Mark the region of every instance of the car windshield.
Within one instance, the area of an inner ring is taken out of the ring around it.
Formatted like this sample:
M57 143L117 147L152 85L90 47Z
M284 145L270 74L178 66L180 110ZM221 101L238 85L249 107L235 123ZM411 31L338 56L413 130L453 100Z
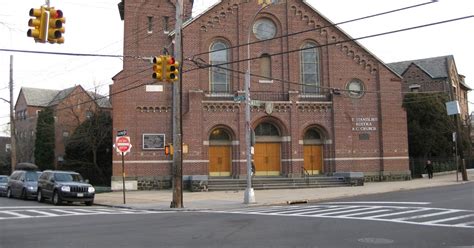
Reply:
M7 183L8 182L8 178L6 177L0 177L0 183Z
M27 182L28 181L38 181L38 173L36 172L27 172L25 176Z
M57 181L62 182L82 182L83 180L81 176L82 175L76 174L62 173L58 173L54 175L54 179Z

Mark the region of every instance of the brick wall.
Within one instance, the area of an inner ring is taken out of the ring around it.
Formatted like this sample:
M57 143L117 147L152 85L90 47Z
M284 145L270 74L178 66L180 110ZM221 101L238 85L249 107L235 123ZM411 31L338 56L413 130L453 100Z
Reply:
M273 102L274 108L271 114L266 113L264 107L252 108L251 121L253 128L264 121L271 122L281 131L281 172L283 176L300 176L303 163L303 139L306 129L316 128L323 134L324 144L324 173L331 173L337 171L357 171L370 172L393 171L405 174L408 168L406 117L401 105L401 79L389 70L379 61L356 43L350 42L327 46L331 43L349 39L346 35L336 28L329 27L323 29L255 44L250 46L250 58L259 57L263 54L282 54L271 57L271 74L276 80L269 84L259 83L258 77L251 77L251 94L277 94L289 96ZM183 142L189 146L189 153L184 155L184 175L208 175L208 148L210 132L215 128L224 128L230 131L232 138L232 176L239 177L246 175L244 103L233 102L232 96L225 99L209 97L209 69L199 69L190 61L183 62ZM157 83L164 86L164 92L145 92L144 86L113 96L114 110L114 130L128 129L134 147L127 158L130 169L125 169L134 176L167 176L170 170L167 157L160 150L148 151L141 149L141 135L145 132L165 133L167 141L171 141L171 112L140 112L139 106L171 107L171 88L168 84ZM233 47L247 43L249 29L252 25L251 21L258 8L257 3L226 0L216 6L186 26L183 31L183 43L184 57L209 61L209 54L194 55L207 52L213 41L223 40ZM264 17L273 20L277 27L277 36L329 25L330 23L304 3L296 0L284 4L273 6L261 11L258 18ZM321 101L304 99L300 94L300 53L296 51L308 40L319 44L321 82L322 86L342 89L342 94ZM136 32L137 28L144 25L144 20L136 17L136 11L141 11L136 4L127 2L131 5L126 12L124 54L147 56L158 55L170 40L166 35L154 33L150 36ZM151 78L151 65L143 61L130 58L125 60L123 71L114 78L113 92L140 84L155 83ZM244 89L243 73L247 67L247 61L230 64L231 74L231 95ZM360 98L350 97L344 89L353 78L362 81L367 92ZM230 61L238 61L247 58L247 46L240 46L230 50ZM369 119L374 130L363 132L352 130L364 117ZM114 156L114 176L120 175L119 156ZM252 74L259 74L258 59L251 62ZM160 13L174 12L171 5L162 4ZM150 7L143 10L144 16L150 13L158 13ZM255 35L250 34L250 41L256 41ZM284 53L293 50L297 52Z

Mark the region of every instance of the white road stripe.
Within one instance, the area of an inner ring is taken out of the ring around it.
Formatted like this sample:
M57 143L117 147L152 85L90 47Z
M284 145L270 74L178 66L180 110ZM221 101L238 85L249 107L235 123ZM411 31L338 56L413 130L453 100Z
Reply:
M33 216L27 215L26 215L14 212L15 211L1 211L0 213L2 213L6 214L11 215L22 218L32 217Z
M345 215L341 215L341 217L351 217L359 215L370 214L383 212L392 211L389 209L378 209L380 210L369 211L365 212L355 213Z
M355 201L353 202L333 202L321 203L324 204L396 204L413 205L427 205L432 203L430 202L399 202L381 201Z
M83 215L86 213L81 213L70 211L65 210L61 209L51 209L51 210L67 214L74 215Z
M37 210L25 210L23 211L33 212L31 213L36 213L40 214L44 216L57 216L59 215L48 212Z
M318 216L325 216L335 214L345 213L349 213L358 211L362 211L367 210L374 209L374 207L365 207L363 208L359 208L355 209L345 210L333 212L320 214L315 214Z
M417 212L426 211L430 209L421 208L421 209L408 210L408 211L397 212L386 214L371 216L365 218L371 219L375 219L377 218L390 216L397 215L412 213Z
M309 213L313 213L317 214L326 212L330 212L334 211L341 210L353 209L358 207L360 206L350 206L340 207L340 206L335 208L329 209L319 210L305 211L295 214L290 214L293 215L303 215Z
M472 222L459 223L453 226L466 227L474 227L474 221L470 221Z
M429 217L435 216L448 214L457 212L461 212L461 210L446 210L448 211L437 212L429 214L419 215L407 217L405 217L393 219L391 220L398 220L403 221L415 219Z
M474 216L474 214L469 214L467 215L457 216L455 217L443 219L436 220L432 221L424 222L422 223L429 224L435 224L439 223L444 222L455 220L466 218L473 216Z

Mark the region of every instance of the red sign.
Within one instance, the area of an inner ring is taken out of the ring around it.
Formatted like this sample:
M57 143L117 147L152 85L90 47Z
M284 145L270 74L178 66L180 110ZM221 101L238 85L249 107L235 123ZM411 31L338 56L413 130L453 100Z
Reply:
M130 141L130 137L128 136L119 136L121 137L116 137L116 140L115 145L117 150L124 153L129 152L131 147Z

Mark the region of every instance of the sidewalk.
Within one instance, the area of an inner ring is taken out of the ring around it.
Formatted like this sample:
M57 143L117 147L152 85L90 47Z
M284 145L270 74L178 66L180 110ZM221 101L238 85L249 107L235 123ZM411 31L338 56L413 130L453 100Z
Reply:
M302 189L262 190L255 191L256 204L243 204L244 191L225 191L203 192L193 192L183 191L183 197L184 209L171 209L170 204L172 200L172 190L150 191L126 191L126 204L123 204L123 192L100 193L95 196L95 205L101 205L141 209L149 209L170 210L225 209L278 204L285 204L289 201L299 201L306 200L309 202L315 202L353 196L373 194L389 192L460 184L473 182L474 176L474 169L468 170L468 177L470 181L462 182L462 175L458 173L459 181L456 181L456 173L444 174L435 174L433 179L422 178L409 181L381 182L366 182L364 186L354 187L318 188Z

